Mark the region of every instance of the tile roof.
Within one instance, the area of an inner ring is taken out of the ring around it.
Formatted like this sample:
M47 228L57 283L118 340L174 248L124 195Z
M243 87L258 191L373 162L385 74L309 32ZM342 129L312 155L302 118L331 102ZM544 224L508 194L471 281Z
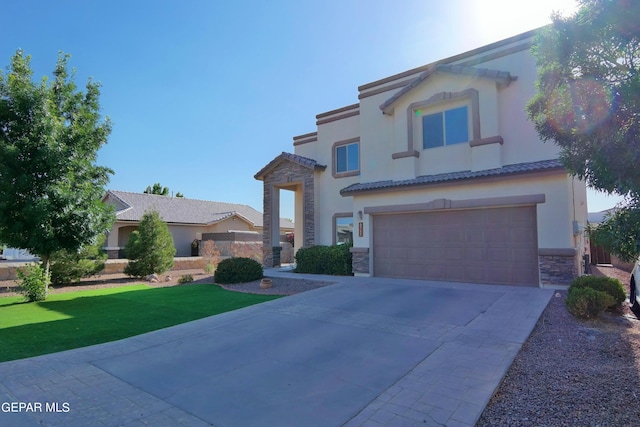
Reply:
M290 161L311 169L319 169L323 170L326 169L326 165L321 165L315 160L295 154L283 152L271 161L263 168L259 172L254 175L254 178L258 180L262 180L266 174L274 168L284 160Z
M116 206L116 214L117 220L128 221L139 221L148 210L155 210L159 212L161 218L168 223L204 225L216 223L235 215L244 219L255 227L263 227L263 217L262 213L247 205L173 197L141 193L137 193L109 190L103 200L113 197L112 201ZM280 227L293 228L293 224L289 220L281 219Z
M385 114L390 114L395 103L406 94L414 89L431 76L439 72L487 78L495 80L500 84L508 85L511 81L516 79L509 72L482 68L468 67L459 65L441 64L436 64L426 70L396 93L379 107Z
M544 170L564 168L562 164L558 159L547 160L509 165L504 166L500 168L477 171L465 171L421 176L413 179L397 181L389 180L366 183L359 183L353 184L341 190L339 194L346 196L361 192L424 185L485 177L511 175Z

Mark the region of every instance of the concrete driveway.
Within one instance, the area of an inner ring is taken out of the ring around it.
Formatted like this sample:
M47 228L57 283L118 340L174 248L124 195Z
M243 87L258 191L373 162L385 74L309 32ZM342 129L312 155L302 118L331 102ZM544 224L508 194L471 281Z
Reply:
M33 358L0 364L0 425L111 426L175 425L196 426L299 426L422 425L473 426L554 292L550 290L484 285L352 277L328 279L339 283L324 288L111 343ZM292 275L272 270L267 275Z

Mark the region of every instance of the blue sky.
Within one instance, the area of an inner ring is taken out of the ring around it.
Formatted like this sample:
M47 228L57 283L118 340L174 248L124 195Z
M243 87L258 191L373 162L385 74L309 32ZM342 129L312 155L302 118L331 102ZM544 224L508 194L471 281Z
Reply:
M262 211L262 183L252 176L282 151L293 152L292 137L316 130L314 115L357 102L357 86L545 25L553 10L570 11L576 6L574 0L543 0L517 3L510 0L405 0L393 3L376 0L329 0L318 2L276 0L235 2L218 0L149 1L59 0L52 2L25 0L3 4L3 24L0 30L0 66L5 67L18 47L31 55L35 79L51 75L59 50L71 54L70 66L77 69L76 82L82 88L89 77L102 83L101 110L113 120L113 131L106 146L99 153L98 163L115 170L108 188L139 193L156 181L187 197L247 204ZM618 199L589 195L589 211L597 211L614 206ZM293 199L284 191L281 209L282 216L293 217Z

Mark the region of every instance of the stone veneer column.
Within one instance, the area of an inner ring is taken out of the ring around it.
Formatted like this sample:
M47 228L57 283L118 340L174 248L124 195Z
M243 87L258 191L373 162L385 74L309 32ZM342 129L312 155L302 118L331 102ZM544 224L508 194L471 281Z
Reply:
M314 205L314 170L292 162L284 162L264 177L263 184L263 266L270 267L280 265L280 254L281 248L278 242L273 242L272 235L272 227L273 221L279 221L279 217L274 219L274 211L280 211L274 207L274 191L278 191L278 187L288 187L296 183L303 183L303 218L296 218L295 221L302 221L304 234L300 240L304 247L314 246L315 242Z
M272 194L273 188L266 178L263 183L263 246L262 250L263 254L263 265L267 267L274 267L273 260L272 229Z
M353 247L349 249L352 254L352 271L354 274L359 273L366 274L370 274L370 265L369 248Z
M315 246L315 224L314 217L315 213L314 200L314 181L313 170L305 170L306 175L303 179L303 216L304 226L303 247Z
M274 246L273 248L272 246L272 267L276 267L281 265L281 255L282 247L278 246Z

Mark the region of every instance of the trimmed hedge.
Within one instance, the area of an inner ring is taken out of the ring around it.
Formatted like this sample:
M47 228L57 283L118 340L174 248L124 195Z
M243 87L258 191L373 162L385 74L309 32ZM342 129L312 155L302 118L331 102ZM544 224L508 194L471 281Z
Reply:
M255 260L250 258L237 257L235 258L229 258L221 261L218 265L214 275L214 279L216 283L225 284L230 284L250 282L262 279L263 277L263 269L261 264Z
M352 275L352 255L350 251L350 245L344 245L324 246L316 246L299 249L295 255L296 263L296 273L302 273L336 275Z
M565 302L569 312L575 316L583 318L589 318L596 317L608 307L615 304L615 299L610 295L605 292L596 290L588 287L574 287L569 289L569 292Z
M602 312L609 308L613 308L623 302L626 297L625 291L622 284L619 280L607 277L581 276L572 281L565 303L569 312L577 317L586 318L596 317Z
M615 306L616 304L620 304L626 300L626 293L622 284L619 280L608 277L582 276L573 280L570 288L590 288L595 290L604 292L613 297L615 301L611 306Z

